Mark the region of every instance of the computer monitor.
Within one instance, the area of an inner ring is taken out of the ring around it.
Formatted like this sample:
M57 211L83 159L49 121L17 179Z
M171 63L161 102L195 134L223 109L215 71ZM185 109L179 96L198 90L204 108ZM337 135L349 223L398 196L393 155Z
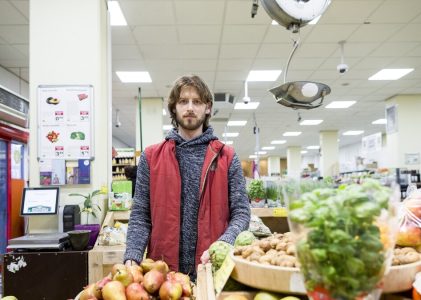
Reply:
M59 191L58 187L38 187L36 188L24 188L22 199L21 208L21 215L24 216L47 215L55 215L58 213Z

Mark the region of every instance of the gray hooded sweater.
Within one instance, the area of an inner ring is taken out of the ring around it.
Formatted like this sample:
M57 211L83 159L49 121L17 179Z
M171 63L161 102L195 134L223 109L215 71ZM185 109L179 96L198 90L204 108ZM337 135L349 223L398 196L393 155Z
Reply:
M175 129L168 133L166 140L174 140L176 144L176 158L179 164L181 179L181 202L180 209L181 215L179 253L179 271L190 274L195 279L195 258L197 234L197 219L199 207L199 193L201 172L208 143L218 138L213 135L213 129L209 126L203 134L189 141L184 140ZM135 194L128 228L126 249L124 260L141 261L149 240L151 225L149 190L149 167L144 151L140 158L137 175ZM229 168L229 206L231 219L226 230L219 240L233 244L237 235L248 228L250 219L250 209L245 187L245 183L240 162L236 153Z

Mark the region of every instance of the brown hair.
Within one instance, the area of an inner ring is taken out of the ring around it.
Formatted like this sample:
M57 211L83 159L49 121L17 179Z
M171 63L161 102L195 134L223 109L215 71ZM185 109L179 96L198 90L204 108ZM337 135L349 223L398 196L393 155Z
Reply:
M206 104L212 109L213 101L213 95L206 83L197 75L184 75L175 81L168 97L168 109L172 121L171 122L174 127L178 127L176 119L175 106L180 97L181 89L185 87L194 87L199 95L201 100ZM203 125L205 130L209 125L209 120L211 117L211 113L206 115L205 120Z

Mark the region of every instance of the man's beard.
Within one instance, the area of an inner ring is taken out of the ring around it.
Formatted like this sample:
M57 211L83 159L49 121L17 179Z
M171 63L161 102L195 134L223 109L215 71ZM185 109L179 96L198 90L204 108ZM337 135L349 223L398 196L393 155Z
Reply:
M205 122L206 114L202 114L204 115L201 117L194 114L190 114L185 116L190 116L193 118L187 119L176 114L176 120L178 125L182 128L186 130L190 130L193 131L198 129Z

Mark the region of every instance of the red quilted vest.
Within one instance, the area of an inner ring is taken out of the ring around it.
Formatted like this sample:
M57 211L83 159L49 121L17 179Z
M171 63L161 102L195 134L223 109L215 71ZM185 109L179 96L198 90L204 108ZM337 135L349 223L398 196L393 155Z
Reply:
M149 257L155 260L164 259L172 270L178 271L179 263L179 247L181 180L178 162L175 155L175 143L173 139L145 148L146 156L150 170L150 207L152 228L147 252ZM200 183L200 200L198 220L198 236L195 259L196 267L200 262L201 255L215 241L223 234L228 225L230 219L228 195L228 170L234 154L233 149L216 140L209 142L204 161Z

